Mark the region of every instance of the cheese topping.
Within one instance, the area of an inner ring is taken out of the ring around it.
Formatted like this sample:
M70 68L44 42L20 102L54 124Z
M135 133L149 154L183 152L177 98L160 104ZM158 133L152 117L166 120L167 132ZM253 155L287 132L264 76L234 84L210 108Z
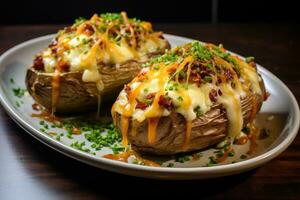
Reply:
M183 149L187 149L192 129L192 121L202 116L212 108L212 106L220 104L226 111L228 122L228 137L234 137L240 134L243 127L243 119L241 103L241 99L245 98L248 94L262 94L260 86L260 78L255 68L246 62L235 56L230 55L222 46L217 46L210 44L205 45L197 41L175 48L156 58L148 62L138 76L129 83L120 94L112 109L113 116L117 113L123 116L131 117L133 121L142 122L148 119L148 136L149 144L155 143L156 129L158 125L160 116L168 116L172 113L177 113L182 115L186 120L186 130L183 142ZM128 133L121 132L123 136Z
M129 19L125 12L119 13L110 13L98 15L96 13L92 18L88 20L81 18L77 19L73 25L58 32L56 37L52 44L40 54L43 60L45 73L54 73L55 69L59 67L61 72L83 72L82 80L85 82L95 82L99 91L103 89L102 79L100 74L101 66L108 65L117 66L131 60L135 60L143 62L148 60L148 54L159 51L167 46L167 41L162 37L162 33L153 31L151 24L137 19ZM61 67L59 62L64 62Z

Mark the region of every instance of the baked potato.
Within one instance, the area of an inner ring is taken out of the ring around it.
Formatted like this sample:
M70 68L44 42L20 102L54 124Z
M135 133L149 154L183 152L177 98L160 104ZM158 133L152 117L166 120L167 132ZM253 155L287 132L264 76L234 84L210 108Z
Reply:
M165 50L170 48L168 41L164 39L162 33L153 31L151 23L134 19L129 19L124 11L120 13L110 13L98 15L96 13L91 19L87 20L81 18L77 19L73 25L60 30L48 48L37 54L31 67L27 70L26 79L26 85L29 92L35 100L35 101L53 112L61 114L80 112L95 109L100 100L115 99L125 83L128 83L136 74L140 69L142 64L147 61L153 56L164 53Z
M202 149L220 142L226 138L234 138L239 136L243 127L252 122L266 97L266 93L263 81L257 70L253 58L244 60L227 52L222 45L204 44L198 41L194 41L185 45L177 47L168 51L163 55L150 60L135 78L122 89L112 108L112 115L115 123L122 135L122 141L124 145L131 144L132 148L139 151L162 155L168 155Z

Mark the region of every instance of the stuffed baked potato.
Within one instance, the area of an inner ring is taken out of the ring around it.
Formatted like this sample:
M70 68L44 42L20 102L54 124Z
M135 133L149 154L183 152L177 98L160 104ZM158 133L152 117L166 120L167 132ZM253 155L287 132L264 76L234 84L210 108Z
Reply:
M227 52L221 45L205 44L196 41L185 45L177 47L149 61L136 77L122 90L112 108L112 114L114 122L122 134L124 146L130 143L133 148L140 151L163 155L167 155L201 149L222 141L227 137L233 138L240 135L242 128L252 121L259 110L266 96L263 80L257 71L254 61L250 59L244 60Z
M27 89L34 99L38 103L55 113L66 113L84 111L97 108L97 103L107 98L111 98L121 90L124 84L130 81L141 68L141 64L148 60L155 55L164 53L164 51L170 47L168 42L164 39L161 32L154 32L150 23L148 22L127 18L125 11L119 14L115 13L110 13L98 15L96 13L90 20L79 19L71 26L59 31L57 35L50 45L44 50L35 56L33 65L27 70L26 79Z

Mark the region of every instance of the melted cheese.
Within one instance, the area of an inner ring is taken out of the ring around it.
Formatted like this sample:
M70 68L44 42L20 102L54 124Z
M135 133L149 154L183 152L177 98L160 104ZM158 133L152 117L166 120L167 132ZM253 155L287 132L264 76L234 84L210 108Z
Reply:
M260 94L262 93L260 86L260 78L255 68L237 58L231 56L230 58L235 59L240 70L241 76L239 77L232 64L218 56L213 58L214 63L222 68L220 73L212 77L212 82L204 82L199 85L188 81L191 75L192 67L195 58L191 56L187 56L177 62L167 64L163 63L155 64L151 67L143 70L144 78L139 80L139 76L129 84L133 90L127 97L124 91L121 92L118 99L114 105L113 112L117 112L128 117L132 117L132 121L142 122L148 119L148 141L150 145L155 142L158 119L163 116L167 116L174 112L181 114L186 120L186 127L182 149L184 150L188 149L192 128L193 121L197 118L196 107L200 112L204 114L210 110L214 104L220 104L225 108L228 121L228 136L231 137L239 136L243 127L243 117L241 103L241 99L245 98L247 95ZM135 109L137 99L142 102L148 95L153 93L155 95L150 105L144 109ZM167 110L164 106L159 104L160 96L167 96L172 103L172 110ZM256 100L254 97L252 108L251 119L252 121L257 111L256 104ZM185 69L186 75L183 79L178 73ZM179 87L172 88L176 83ZM212 99L215 98L217 102L212 102ZM211 94L214 89L215 94ZM217 81L220 77L221 82ZM230 75L223 73L228 73L229 70Z
M126 13L122 12L119 16L123 16L123 20L106 20L95 14L91 19L70 27L58 32L56 39L57 43L52 45L56 48L49 47L42 52L42 55L46 73L53 73L58 64L58 60L69 64L69 70L72 72L82 72L82 81L87 82L94 82L97 86L100 94L104 87L102 80L100 67L104 64L107 65L115 65L116 67L131 60L135 60L143 62L148 60L148 54L159 50L166 47L167 43L160 35L153 31L150 23L145 22L137 23L133 20L128 19ZM135 31L137 26L140 26L139 31L139 43L137 43L136 35ZM128 40L126 29L130 29L130 43ZM114 34L118 34L119 39L116 39ZM106 29L102 30L103 26Z
M260 88L260 83L261 79L256 70L256 69L245 62L243 62L239 59L237 59L238 63L241 67L241 72L243 76L243 77L248 85L249 89L250 87L253 93L261 95L262 93L261 86Z
M83 45L84 41L87 41L89 39L87 35L83 34L80 34L78 35L69 41L68 43L71 48L80 47L78 46Z
M46 72L50 72L51 73L55 71L55 68L57 64L57 62L56 58L55 58L51 55L51 51L52 50L48 49L47 50L43 52L42 57L43 55L43 61L45 69Z
M125 61L137 58L138 60L139 55L126 44L125 40L122 40L120 45L118 45L114 43L107 42L106 45L106 49L103 50L106 51L109 56L109 57L106 61L106 63L112 63L117 64L124 63Z
M176 91L169 91L167 95L171 98L173 103L178 107L176 111L177 112L181 114L188 120L193 120L197 117L195 112L194 111L195 107L200 107L202 113L205 113L211 109L212 103L209 97L209 93L215 86L211 84L208 83L203 85L200 87L195 86L197 85L189 85L188 89L180 92ZM182 98L184 100L179 100L179 98L181 99Z
M99 91L103 90L104 86L102 81L101 76L98 69L96 57L99 49L99 43L96 43L92 48L90 52L83 58L80 64L83 69L84 69L82 77L82 80L85 82L95 82Z
M183 146L182 145L183 150L189 149L188 148L190 140L191 133L192 129L192 121L188 121L187 119L186 124L186 130L184 139Z
M223 95L218 98L218 102L222 104L225 108L226 110L228 121L228 135L233 137L239 135L242 129L243 123L243 119L241 106L240 97L238 93L232 89L230 85L226 84L221 84L221 90L223 94Z
M159 119L160 118L149 118L148 121L148 140L149 144L153 144L155 142L156 136L156 130L158 125Z
M261 80L254 68L252 69L249 67L245 68L244 67L244 72L246 76L251 83L251 88L254 93L261 95L262 93L261 88L259 83Z
M121 127L122 141L122 145L124 145L126 147L128 144L128 140L127 135L129 124L129 118L123 115L121 117Z

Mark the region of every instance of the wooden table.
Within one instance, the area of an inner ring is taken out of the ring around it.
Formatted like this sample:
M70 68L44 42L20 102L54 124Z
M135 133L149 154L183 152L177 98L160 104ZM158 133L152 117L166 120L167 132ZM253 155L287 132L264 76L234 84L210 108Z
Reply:
M138 197L152 196L158 198L162 196L173 197L196 195L199 197L240 199L244 197L249 198L260 198L281 199L285 198L300 199L300 136L298 136L290 147L276 159L257 169L241 174L227 177L208 180L190 181L174 181L150 180L111 173L92 167L69 158L45 146L33 138L15 124L8 116L0 105L0 199L50 199L65 198L89 199L127 197L131 196ZM300 98L300 26L295 24L225 24L213 25L191 24L157 24L156 28L168 33L189 37L214 43L223 43L226 48L246 56L254 56L257 62L270 70L288 85L299 102ZM0 53L17 44L26 40L54 32L63 25L40 25L36 26L10 26L0 27Z

